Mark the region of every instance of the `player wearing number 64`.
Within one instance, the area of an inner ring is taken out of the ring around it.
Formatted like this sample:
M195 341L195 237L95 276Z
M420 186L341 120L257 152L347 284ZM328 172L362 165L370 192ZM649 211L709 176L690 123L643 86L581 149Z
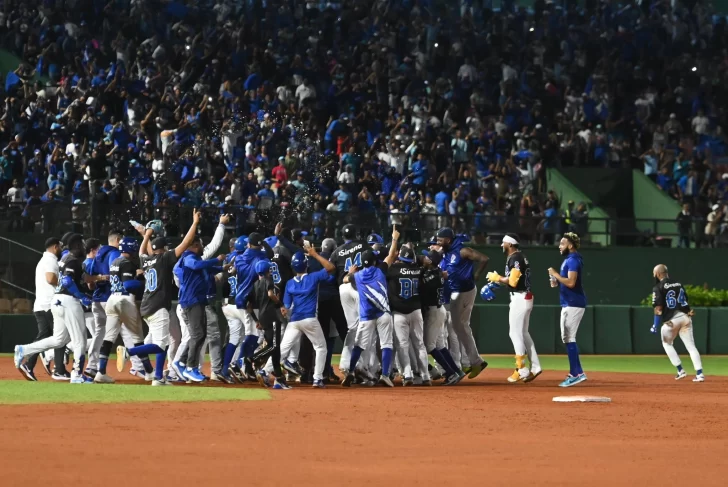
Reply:
M681 283L669 277L667 267L659 263L653 270L653 275L655 282L652 301L654 312L654 321L650 332L655 333L660 330L663 347L670 361L677 370L676 380L680 380L687 375L682 366L681 361L673 345L674 339L679 335L689 353L696 372L695 382L703 382L705 379L702 368L701 358L694 341L691 317L694 313L689 306L687 293Z

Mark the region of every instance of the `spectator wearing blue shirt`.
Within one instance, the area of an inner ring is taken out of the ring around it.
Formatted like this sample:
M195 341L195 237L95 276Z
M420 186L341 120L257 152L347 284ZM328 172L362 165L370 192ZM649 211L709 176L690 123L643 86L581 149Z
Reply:
M434 198L437 211L438 214L444 214L448 213L447 208L448 210L448 203L450 198L444 187L435 195L435 198Z
M578 347L576 341L576 334L587 305L587 300L582 284L583 262L582 258L578 251L580 244L580 239L577 234L570 232L564 234L559 245L559 252L565 257L559 272L553 268L548 269L552 287L559 286L560 296L560 302L562 309L560 321L562 339L566 346L570 365L570 372L566 379L561 383L559 387L569 387L585 381L587 377L581 366Z
M327 358L327 342L318 319L319 284L327 282L330 275L335 272L336 267L326 259L319 255L313 247L305 247L308 256L317 261L323 269L307 274L308 266L306 255L302 252L295 253L291 260L291 268L297 275L286 284L284 296L284 317L288 316L289 322L281 342L281 357L287 357L292 348L300 339L304 333L313 346L315 354L315 366L313 376L313 388L324 388L323 374ZM301 375L300 367L286 360L283 365L288 371L297 375Z
M412 183L416 188L420 188L424 186L427 179L428 173L428 162L423 159L423 154L419 152L418 158L413 164L411 169L411 173L408 177L412 177Z
M347 212L349 209L351 198L351 196L346 189L346 184L339 184L339 189L333 195L337 203L337 210L340 212Z
M207 272L216 273L223 271L220 263L224 258L224 254L214 259L202 260L203 246L200 238L196 237L188 249L183 254L174 268L174 273L179 281L179 304L187 318L187 323L190 337L187 350L182 356L180 362L187 365L183 372L184 377L194 382L201 382L206 379L199 370L199 355L207 335L207 322L205 308L207 304L208 284Z
M270 187L272 185L271 184L270 180L265 180L263 185L263 189L259 190L257 194L258 198L268 198L275 199L275 194Z

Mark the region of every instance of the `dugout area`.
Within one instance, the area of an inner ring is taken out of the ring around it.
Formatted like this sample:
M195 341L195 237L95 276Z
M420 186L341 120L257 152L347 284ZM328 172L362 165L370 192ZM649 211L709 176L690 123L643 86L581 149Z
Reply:
M432 485L476 482L487 487L525 482L537 486L722 485L728 464L724 446L728 443L728 423L722 414L728 407L728 377L709 376L705 383L691 383L690 377L676 382L670 374L590 373L588 382L568 390L555 387L566 373L548 370L531 384L506 384L507 369L487 369L479 378L456 387L345 389L335 385L319 391L302 385L290 391L265 391L256 385L152 388L125 374L112 373L122 384L108 385L75 385L52 383L44 373L40 383L23 382L7 356L0 359L0 444L4 485L22 485L31 471L34 482L72 485L104 478L103 485L126 485L126 480L110 471L108 466L125 465L146 483L213 485L218 482L240 482L253 486L296 485ZM152 393L156 388L185 397L172 402L169 397L148 401L96 402L99 394L130 397L125 383ZM583 394L612 397L611 404L552 403L553 396ZM78 394L72 402L58 401L63 394ZM207 394L214 389L224 395L210 400ZM22 397L40 396L40 400L23 403ZM45 387L46 394L33 392L36 385ZM15 401L2 401L14 390Z

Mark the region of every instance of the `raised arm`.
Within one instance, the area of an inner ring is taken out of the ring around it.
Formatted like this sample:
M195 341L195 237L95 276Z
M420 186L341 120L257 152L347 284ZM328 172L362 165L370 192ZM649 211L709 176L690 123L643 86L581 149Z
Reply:
M383 260L389 267L394 263L397 257L398 253L397 243L400 236L400 234L396 229L396 225L393 225L392 240L388 256Z
M192 243L196 235L198 226L201 218L201 213L197 210L193 210L193 222L183 240L175 249L175 254L178 259L182 254Z
M219 224L217 227L212 240L203 250L202 258L206 259L210 258L217 252L221 245L224 237L225 231L225 227L229 222L231 218L227 215L222 215L219 220Z
M307 251L308 255L315 259L318 263L319 262L327 273L332 274L336 271L335 265L330 262L326 259L317 253L313 246L306 246L303 248Z

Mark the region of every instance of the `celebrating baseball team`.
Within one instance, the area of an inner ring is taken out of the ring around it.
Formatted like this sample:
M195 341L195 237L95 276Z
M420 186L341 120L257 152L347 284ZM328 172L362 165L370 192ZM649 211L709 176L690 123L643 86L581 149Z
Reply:
M470 324L478 277L484 272L490 258L466 245L469 238L444 227L428 240L429 247L418 256L412 243L398 245L401 236L394 226L388 249L381 235L371 234L360 240L354 225L344 225L342 245L327 237L318 251L304 239L307 233L278 225L270 238L257 233L230 239L228 255L218 255L230 217L223 215L212 239L206 246L198 235L200 212L195 212L193 222L180 244L170 250L159 220L143 225L133 222L143 241L111 230L107 245L71 232L60 239L50 238L36 272L37 297L34 310L40 330L35 343L15 346L14 363L27 380L36 381L34 368L39 358L46 372L56 380L68 380L73 384L114 384L107 368L113 346L120 334L123 344L116 349L116 368L121 373L130 361L130 373L156 386L213 381L230 384L256 381L265 388L291 389L291 381L323 388L328 384L393 387L398 374L403 386L430 386L439 379L448 387L481 374L488 364L480 357ZM514 347L515 367L507 382L531 382L543 372L528 326L534 301L531 289L532 272L515 233L505 234L501 246L506 258L504 275L491 271L479 295L491 302L500 291L510 295L509 334ZM570 364L570 373L559 385L566 388L586 381L575 338L588 301L583 289L579 236L566 232L558 245L564 259L559 271L548 268L551 286L559 288L562 309L560 325ZM694 381L704 381L700 357L692 339L691 312L682 284L668 277L666 265L655 266L653 334L661 326L662 343L680 379L686 376L672 342L679 333L698 372ZM332 356L337 336L343 344L337 377L332 366ZM221 333L217 310L219 289L224 297L221 311L228 324L226 336ZM66 372L65 347L73 354L72 371ZM203 373L204 356L210 351L210 376ZM142 319L149 326L144 338Z

